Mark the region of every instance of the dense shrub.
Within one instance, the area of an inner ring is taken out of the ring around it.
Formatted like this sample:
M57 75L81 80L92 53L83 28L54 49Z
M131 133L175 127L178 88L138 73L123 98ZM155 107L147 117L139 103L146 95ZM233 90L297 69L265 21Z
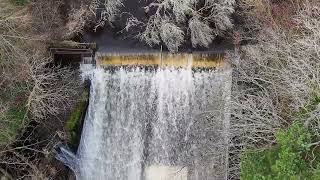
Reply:
M250 180L255 180L274 179L278 180L293 179L319 179L320 175L320 164L319 162L320 156L318 147L313 147L312 140L312 134L300 123L296 122L286 131L280 130L276 135L277 145L268 149L260 150L250 150L243 153L241 159L241 179Z

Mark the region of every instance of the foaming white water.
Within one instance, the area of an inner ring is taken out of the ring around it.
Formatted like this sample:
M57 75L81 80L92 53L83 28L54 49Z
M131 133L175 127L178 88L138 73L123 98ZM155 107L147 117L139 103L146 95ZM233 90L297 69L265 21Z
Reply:
M97 68L85 72L91 81L90 103L83 130L80 146L78 152L80 168L77 178L85 180L142 180L147 178L146 174L151 177L150 172L145 172L151 168L155 172L154 167L160 167L164 169L178 169L165 167L181 167L190 180L222 179L226 178L227 155L228 111L226 99L230 94L231 70L216 71L212 70L199 70L195 71L190 68L166 68L116 67L107 69Z

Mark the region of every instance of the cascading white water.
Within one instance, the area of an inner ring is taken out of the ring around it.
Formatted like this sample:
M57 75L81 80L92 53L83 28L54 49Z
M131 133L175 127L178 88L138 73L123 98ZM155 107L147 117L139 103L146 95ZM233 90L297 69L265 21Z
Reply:
M190 66L186 68L161 67L124 67L119 66L105 68L97 67L82 73L91 79L91 87L90 102L86 117L78 152L79 168L78 179L85 180L157 180L163 178L162 180L197 180L226 179L227 162L228 112L228 99L230 95L231 71L227 69L219 70L208 69L204 70L195 70ZM170 172L168 176L162 174Z

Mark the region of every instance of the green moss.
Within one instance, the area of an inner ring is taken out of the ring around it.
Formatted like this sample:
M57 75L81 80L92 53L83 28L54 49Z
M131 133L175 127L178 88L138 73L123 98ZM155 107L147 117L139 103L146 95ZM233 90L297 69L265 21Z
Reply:
M9 0L15 5L22 6L27 4L28 2L28 0Z
M19 132L20 128L22 127L23 123L27 110L25 106L27 100L28 92L27 87L25 83L20 83L6 89L2 89L0 92L0 98L1 104L8 108L3 110L0 114L0 146L6 145L10 142L16 137Z
M87 103L89 96L89 92L88 90L84 90L79 101L76 106L71 113L67 122L67 128L69 139L69 145L74 148L77 146L77 136L79 128L81 121L82 118L85 113Z

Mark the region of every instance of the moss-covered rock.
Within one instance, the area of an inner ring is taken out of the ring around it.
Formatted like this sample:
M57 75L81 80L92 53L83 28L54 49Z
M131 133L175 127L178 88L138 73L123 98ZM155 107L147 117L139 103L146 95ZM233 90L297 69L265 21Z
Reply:
M89 90L87 89L85 89L81 95L81 96L78 102L75 107L72 111L67 121L66 126L68 137L68 143L71 148L76 149L78 145L79 140L80 128L82 121L85 115L89 97Z

